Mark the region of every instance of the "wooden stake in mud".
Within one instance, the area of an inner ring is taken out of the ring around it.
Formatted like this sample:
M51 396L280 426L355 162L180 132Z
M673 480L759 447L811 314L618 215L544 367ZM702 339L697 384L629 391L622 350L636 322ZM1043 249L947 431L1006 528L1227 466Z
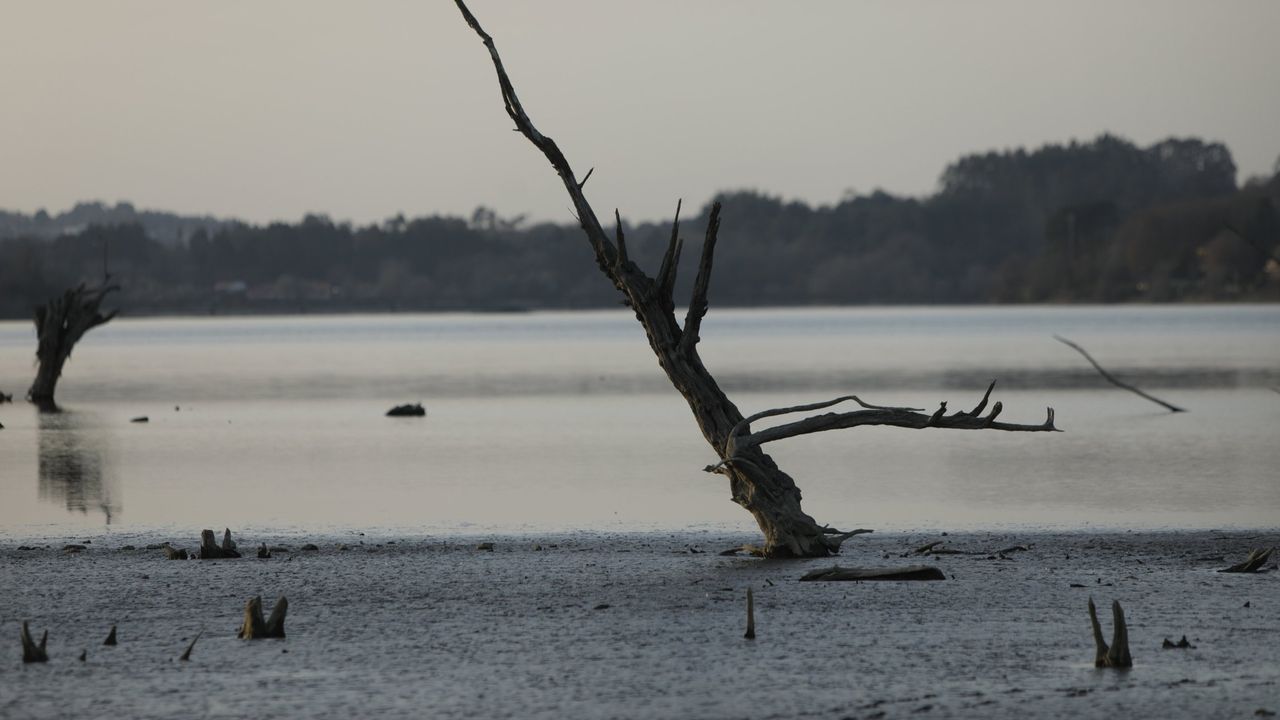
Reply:
M193 649L196 643L203 633L203 629L202 628L191 641L179 659L181 661L189 661Z
M48 662L48 656L46 651L47 637L47 629L43 634L41 639L38 644L34 642L30 634L27 621L23 621L21 628L21 632L20 637L23 650L23 663L44 662Z
M1123 611L1118 601L1113 601L1113 639L1110 646L1105 642L1092 597L1088 603L1089 613L1096 650L1095 659L1095 667L1104 668L1129 668L1133 665L1129 649L1127 629Z
M117 629L115 623L111 627L109 634L106 638L103 643L104 646L117 646Z
M751 640L755 639L755 628L754 611L753 592L751 588L747 588L747 627L743 638Z
M267 638L285 638L284 623L288 607L288 600L282 595L275 605L269 618L264 621L261 596L256 596L247 601L242 625L238 632L238 637L248 640Z

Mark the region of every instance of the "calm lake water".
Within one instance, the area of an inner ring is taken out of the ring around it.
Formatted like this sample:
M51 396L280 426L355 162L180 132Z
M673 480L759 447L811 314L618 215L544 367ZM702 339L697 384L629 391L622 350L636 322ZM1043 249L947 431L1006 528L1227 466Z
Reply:
M670 388L630 313L619 311L523 314L121 319L90 333L77 349L58 388L62 414L41 415L22 402L0 408L0 535L49 536L87 530L142 532L207 527L304 532L340 528L436 531L630 530L705 527L752 529L751 517L730 502L724 480L699 470L714 460L682 399ZM871 403L932 407L945 398L954 409L975 403L992 377L1007 420L1039 423L1052 405L1063 433L1039 434L862 428L792 439L769 449L804 489L806 510L833 526L889 529L1020 526L1082 527L1275 527L1280 512L1280 306L1170 306L714 310L705 322L701 347L706 362L744 413L855 392ZM33 376L34 331L28 322L0 322L0 389L20 397ZM1191 411L1175 415L1105 383L1078 354L1051 339L1056 332L1081 343L1111 372ZM427 418L386 419L390 405L419 401L429 409Z

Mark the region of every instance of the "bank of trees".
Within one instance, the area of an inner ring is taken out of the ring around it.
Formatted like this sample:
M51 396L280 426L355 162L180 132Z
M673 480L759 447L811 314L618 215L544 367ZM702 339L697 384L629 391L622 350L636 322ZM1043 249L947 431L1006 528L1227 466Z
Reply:
M1109 135L1090 142L970 155L944 169L937 193L920 199L877 192L849 197L835 205L814 207L752 191L727 192L714 199L724 207L723 247L718 252L718 296L722 305L890 303L1081 302L1278 299L1280 290L1280 176L1252 180L1239 188L1231 155L1223 145L1192 139L1168 140L1143 148ZM10 235L0 242L0 316L29 318L32 307L65 288L102 276L105 251L112 276L125 288L118 303L132 312L234 312L344 309L414 310L607 307L618 302L580 251L579 229L571 224L530 224L480 207L472 217L395 217L377 225L355 226L315 215L296 223L258 226L193 218L88 205L77 207L76 220L107 220L52 237L41 234L65 219L4 214ZM670 223L626 226L634 257L657 262L665 249ZM710 203L688 218L691 223L706 224ZM677 290L686 293L692 279L685 276Z

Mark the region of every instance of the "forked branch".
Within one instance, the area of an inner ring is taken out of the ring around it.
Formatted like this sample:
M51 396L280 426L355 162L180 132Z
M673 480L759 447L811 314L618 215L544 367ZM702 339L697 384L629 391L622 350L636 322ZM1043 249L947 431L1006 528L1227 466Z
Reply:
M1002 411L1002 404L997 402L987 416L980 415L995 385L993 381L980 403L970 412L961 411L948 415L944 401L934 413L927 415L913 408L875 406L864 402L854 395L840 397L829 401L763 411L746 418L735 427L726 447L726 459L730 460L743 449L810 433L869 425L885 425L915 429L933 427L946 429L979 430L990 429L1017 432L1056 432L1053 407L1047 408L1047 419L1041 424L1002 423L994 419ZM750 432L750 423L763 418L826 408L848 400L856 402L865 409L850 412L821 414L754 432Z

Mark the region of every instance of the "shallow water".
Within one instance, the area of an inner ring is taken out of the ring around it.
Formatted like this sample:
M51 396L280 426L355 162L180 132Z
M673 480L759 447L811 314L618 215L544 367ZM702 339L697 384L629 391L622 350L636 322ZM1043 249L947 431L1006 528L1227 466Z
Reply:
M724 482L699 470L715 460L679 396L669 387L628 312L235 318L120 319L91 333L78 347L58 391L64 414L42 416L23 403L0 407L0 536L23 537L65 532L225 526L262 529L411 528L420 531L683 528L704 526L751 530L751 518L729 502ZM1084 527L1272 527L1280 513L1280 446L1275 429L1280 409L1280 311L1275 306L717 310L706 319L701 347L707 364L745 412L855 392L872 402L932 407L946 398L954 409L974 403L993 376L1008 420L1039 423L1047 405L1056 408L1060 434L977 433L866 428L788 440L769 450L805 491L806 509L831 525L885 528L1041 526ZM0 389L20 395L32 376L33 333L28 323L0 323ZM1056 332L1081 343L1111 371L1191 411L1175 415L1105 384L1082 358L1050 337ZM383 418L391 404L424 401L426 419Z

